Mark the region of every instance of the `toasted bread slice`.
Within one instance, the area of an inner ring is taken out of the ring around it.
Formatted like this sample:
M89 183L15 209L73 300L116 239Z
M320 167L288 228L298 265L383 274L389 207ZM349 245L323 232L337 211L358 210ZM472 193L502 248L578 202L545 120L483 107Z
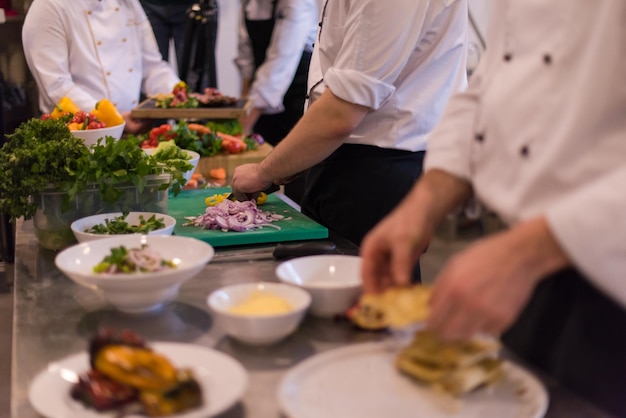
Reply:
M387 327L403 327L418 322L424 321L427 317L429 313L429 309L428 304L430 296L430 287L419 285L409 287L396 287L387 289L385 292L378 294L363 294L360 299L358 305L352 310L348 316L356 325L366 329L379 329Z

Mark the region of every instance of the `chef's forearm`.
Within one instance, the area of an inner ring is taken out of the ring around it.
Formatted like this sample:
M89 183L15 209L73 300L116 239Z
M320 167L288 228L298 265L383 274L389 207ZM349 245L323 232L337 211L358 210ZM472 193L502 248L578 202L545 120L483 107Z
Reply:
M442 170L435 169L426 172L413 188L403 203L414 207L414 213L418 216L423 216L422 221L426 224L431 226L433 230L444 220L446 215L459 206L471 196L472 190L469 183Z
M293 129L259 165L259 170L263 179L269 181L279 181L290 177L313 166L327 157L339 147L353 130L357 127L369 110L368 108L347 102L335 96L328 88L320 97L307 111Z

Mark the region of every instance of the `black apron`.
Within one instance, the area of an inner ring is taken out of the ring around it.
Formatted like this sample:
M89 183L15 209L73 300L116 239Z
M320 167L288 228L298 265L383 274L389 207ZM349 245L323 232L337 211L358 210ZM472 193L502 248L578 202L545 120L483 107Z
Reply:
M618 417L626 417L626 310L594 287L574 269L568 269L559 272L542 281L537 287L530 301L514 325L501 338L507 347L534 366L550 375L570 390Z
M352 144L343 144L329 157L308 171L305 182L305 192L301 204L303 213L359 246L366 233L395 208L411 189L421 174L424 152L412 152L366 145ZM414 282L419 282L420 277L418 264L414 272Z
M268 143L275 145L285 137L302 116L304 109L305 98L307 93L307 86L308 70L312 53L303 51L295 76L283 99L284 111L278 114L262 115L255 125L253 131L262 135ZM257 69L265 62L267 49L270 45L276 19L277 0L274 0L271 18L266 20L250 20L245 16L245 24L251 42L254 58L255 69Z

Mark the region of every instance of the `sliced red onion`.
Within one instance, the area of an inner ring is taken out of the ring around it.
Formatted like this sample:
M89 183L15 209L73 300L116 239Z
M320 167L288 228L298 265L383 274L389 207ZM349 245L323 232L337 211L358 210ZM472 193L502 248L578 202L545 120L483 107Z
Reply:
M196 217L184 217L189 221L183 225L191 225L208 229L220 229L224 231L233 231L240 232L257 229L268 226L273 222L284 219L284 216L274 213L260 210L254 201L247 201L243 202L226 200L214 206L207 207L205 213ZM270 226L280 229L278 226L272 225Z

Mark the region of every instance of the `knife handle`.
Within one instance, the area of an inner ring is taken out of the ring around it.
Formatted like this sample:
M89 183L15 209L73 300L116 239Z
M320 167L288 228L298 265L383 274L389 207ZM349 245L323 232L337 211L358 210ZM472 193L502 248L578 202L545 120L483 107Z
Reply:
M280 186L273 183L272 185L262 191L263 192L269 195L270 194L280 190Z
M331 242L306 242L308 243L290 244L278 243L273 251L273 255L276 260L281 260L312 255L327 254L335 254L337 253L335 244Z

